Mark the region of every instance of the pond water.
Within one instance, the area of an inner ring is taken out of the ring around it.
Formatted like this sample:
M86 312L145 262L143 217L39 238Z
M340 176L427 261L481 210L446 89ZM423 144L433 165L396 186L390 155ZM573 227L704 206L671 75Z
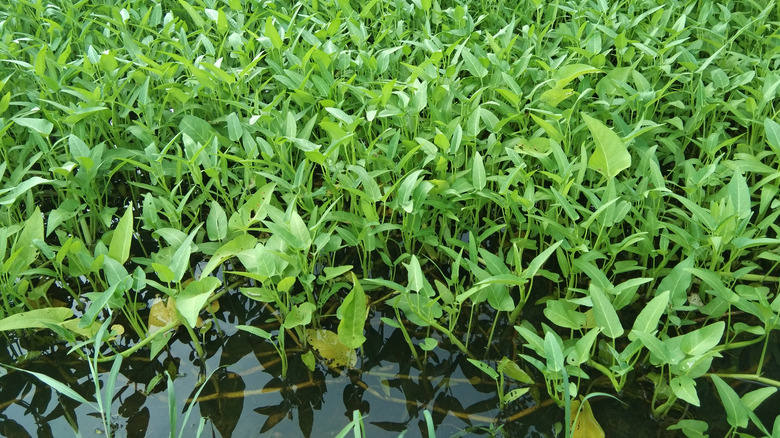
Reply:
M162 437L170 434L169 392L164 378L147 394L151 379L167 372L174 376L177 435L183 423L184 414L203 375L215 371L198 398L181 436L195 436L201 415L207 419L202 437L309 436L334 436L350 422L355 409L363 414L367 437L428 436L423 411L429 411L439 437L488 435L500 428L499 435L514 437L554 437L554 423L563 421L563 410L551 403L540 376L531 392L500 411L496 387L459 352L441 339L440 346L414 360L400 330L381 322L379 311L373 313L366 328L367 341L353 370L333 369L319 361L312 372L301 360L302 349L289 336L287 340L289 367L287 378L282 380L280 359L270 342L234 328L238 324L257 325L274 332L273 316L261 305L236 292L221 297L213 328L202 336L206 360L202 364L183 329L160 355L150 362L146 352L124 360L113 397L112 422L116 436L139 437ZM99 414L57 393L41 382L25 373L4 371L0 379L0 435L10 437L59 437L79 433L82 437L105 436ZM677 436L665 429L683 414L710 421L710 436L722 436L726 429L722 408L707 379L700 379L699 390L704 407L686 412L673 411L665 422L650 419L648 398L653 392L638 381L619 396L622 404L603 396L592 401L594 413L609 437ZM66 353L69 348L44 331L23 338L3 337L0 361L45 374L64 382L91 401L95 391L86 362ZM484 314L469 347L475 352L483 351L491 358L499 358L516 348L511 329L498 334L488 350L485 336L493 319ZM765 419L777 415L778 397L765 401ZM101 380L104 385L111 363L101 365ZM429 334L409 331L416 344ZM610 392L596 380L591 390ZM740 391L751 389L746 383Z

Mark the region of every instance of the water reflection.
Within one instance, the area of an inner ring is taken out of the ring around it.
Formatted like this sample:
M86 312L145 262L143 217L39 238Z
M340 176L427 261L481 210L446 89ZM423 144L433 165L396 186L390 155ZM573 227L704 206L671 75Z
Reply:
M207 418L203 436L240 437L269 436L334 436L351 421L353 410L362 413L368 437L395 437L404 431L406 437L427 436L423 412L430 411L438 437L488 435L500 427L500 435L514 437L553 437L554 423L562 420L562 411L551 403L542 389L529 393L499 412L495 383L486 379L461 353L444 342L431 352L419 351L419 361L413 358L401 332L383 323L379 311L373 314L366 329L367 340L354 370L336 369L319 360L313 370L306 367L301 357L306 350L295 346L295 339L287 337L288 377L281 377L281 361L272 343L234 328L237 324L255 325L276 333L275 318L259 304L237 293L224 296L215 318L215 328L202 335L206 361L200 361L185 332L175 334L167 349L151 361L141 353L124 361L114 394L111 420L116 436L139 437L196 436L200 416ZM99 414L62 395L27 374L6 370L0 378L0 435L10 437L50 437L67 435L76 429L82 437L105 436ZM86 362L66 353L69 347L56 342L50 334L43 331L20 338L11 334L2 340L0 361L56 378L89 400L94 400L95 390ZM593 401L594 412L611 437L675 436L665 431L667 424L649 419L647 401L622 393L623 404L606 401ZM511 355L512 340L504 335L504 341L490 346L494 356ZM700 393L705 404L714 401L713 410L723 409L702 383ZM486 342L478 337L471 340L471 351L487 350ZM149 385L156 376L172 376L172 392L163 378L154 388ZM416 334L410 326L412 340L416 343L432 334L422 331ZM104 385L111 364L101 364L100 385ZM642 433L621 431L621 425L641 425ZM711 428L724 421L720 410L711 420ZM197 403L186 423L184 417L189 404ZM699 418L710 419L706 411L696 411ZM125 338L119 342L125 348L134 342ZM215 371L207 382L201 381L208 372ZM196 399L195 392L202 383L205 387ZM174 410L168 410L173 397Z
M360 410L370 437L395 436L408 429L407 436L417 436L424 433L420 427L424 410L430 410L438 431L448 437L478 424L483 425L497 416L497 398L489 386L480 385L481 378L460 354L440 348L421 356L420 362L414 360L401 333L381 322L379 313L372 318L366 334L367 340L355 370L336 369L319 362L312 371L301 360L302 348L288 348L289 371L285 380L281 376L281 361L270 342L232 328L237 324L258 325L272 332L269 322L276 320L256 303L238 294L223 297L222 309L215 315L220 331L210 330L202 340L207 359L201 364L185 333L177 333L167 349L152 361L140 354L124 360L113 398L112 425L117 436L137 437L177 435L182 425L184 413L206 371L217 369L196 400L197 406L183 428L183 436L195 436L200 416L208 419L204 436L245 437L268 433L281 436L333 436L352 420L352 410ZM77 429L82 436L104 436L99 414L58 393L29 375L11 371L0 376L0 434L11 437L56 436L52 431ZM95 387L86 362L67 354L68 347L54 342L49 333L39 332L25 337L4 339L2 361L53 377L66 384L88 400L95 399ZM173 394L169 392L164 379L152 388L148 385L158 375L170 375L173 380ZM176 424L172 429L169 419L169 399L175 397ZM111 364L101 364L101 386L105 381ZM43 352L35 357L23 355L27 350ZM126 346L132 345L133 340L125 339Z

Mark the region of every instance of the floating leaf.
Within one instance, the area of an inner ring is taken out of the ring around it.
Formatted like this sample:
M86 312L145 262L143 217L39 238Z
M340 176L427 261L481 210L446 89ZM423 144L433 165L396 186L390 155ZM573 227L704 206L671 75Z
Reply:
M339 337L336 333L323 329L306 329L306 336L307 341L327 363L330 366L338 368L345 367L354 367L357 362L357 355L354 349L347 346L340 342Z
M155 297L152 301L147 323L148 327L149 335L154 333L171 323L178 320L176 314L175 303L173 299L169 298L165 301L158 297Z

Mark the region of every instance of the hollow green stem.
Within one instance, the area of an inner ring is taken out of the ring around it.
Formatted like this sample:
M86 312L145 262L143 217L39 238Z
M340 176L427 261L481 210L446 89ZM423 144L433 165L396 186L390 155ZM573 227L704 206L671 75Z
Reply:
M592 360L588 360L587 363L590 366L598 370L607 377L608 377L616 391L620 391L622 389L622 385L616 380L614 374L605 366L599 363Z
M741 380L745 380L766 385L775 387L780 388L780 381L763 377L753 374L724 373L708 373L704 376L717 376L721 377Z
M177 321L173 321L171 322L154 333L148 336L131 347L117 354L124 358L128 357L151 342L158 336L176 327L180 323ZM105 356L97 359L97 362L106 362L113 361L117 355Z

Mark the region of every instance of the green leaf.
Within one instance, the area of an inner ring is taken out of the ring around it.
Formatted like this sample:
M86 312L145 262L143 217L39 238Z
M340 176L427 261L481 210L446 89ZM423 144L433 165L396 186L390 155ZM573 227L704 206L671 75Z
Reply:
M671 364L673 361L671 357L671 353L666 345L654 336L644 332L634 332L634 337L639 339L646 348L654 355L657 360L657 364Z
M91 300L89 307L87 308L82 317L79 324L79 328L86 328L92 324L100 311L107 306L109 302L117 292L118 283L110 285L103 293L96 293L96 298Z
M49 325L57 325L74 316L73 311L68 308L57 307L37 309L10 315L0 320L0 331L18 330L34 328L44 329Z
M700 406L700 402L697 394L695 380L688 376L676 376L671 379L670 384L672 390L677 397L695 406Z
M278 50L282 47L283 43L281 38L273 23L273 17L269 15L266 20L265 27L265 31L264 36L270 39L273 47Z
M576 310L577 305L565 300L549 300L545 303L546 306L543 312L546 317L553 323L561 327L578 330L586 325L587 319L586 315Z
M92 115L105 111L109 111L109 108L100 106L101 107L90 107L78 108L76 109L66 117L62 120L66 123L70 124L74 124Z
M668 427L668 430L682 430L686 437L693 438L705 438L709 436L706 433L708 429L708 425L706 422L699 420L681 420L676 424Z
M691 286L692 276L688 269L693 267L693 259L689 257L678 263L660 283L656 289L661 292L670 291L671 295L671 303L673 308L678 308L684 305L688 298L688 288Z
M499 372L510 378L522 383L530 384L534 383L533 379L513 361L504 356L500 362L497 368Z
M268 332L264 330L257 327L244 325L236 325L235 328L255 335L264 339L269 340L272 338L272 335Z
M212 201L210 205L210 209L206 224L208 239L214 241L218 241L223 239L227 236L228 224L226 213L219 203Z
M741 397L743 403L747 409L755 411L758 407L764 401L769 397L775 394L779 389L775 387L764 387L749 392Z
M217 250L203 269L201 273L201 277L209 275L215 268L228 259L243 251L254 248L258 240L253 236L249 234L242 234L223 245Z
M544 340L544 349L547 362L547 368L554 373L560 372L564 366L564 361L562 348L555 336L550 332L546 332Z
M287 329L293 328L299 326L305 326L311 322L312 315L316 308L316 304L305 302L291 308L284 318L283 327Z
M367 299L364 291L357 277L352 273L353 288L341 304L339 312L342 316L338 326L338 335L340 342L351 348L360 348L366 340L363 333L368 312Z
M232 141L236 142L240 140L243 134L243 129L240 122L238 115L234 112L228 114L226 118L228 133L228 138Z
M485 188L486 184L486 173L482 157L478 152L476 152L473 160L472 169L472 184L474 185L475 189L479 191Z
M412 114L417 114L423 110L427 106L428 100L428 96L427 91L428 85L427 81L423 81L420 85L418 85L414 94L409 104L409 109Z
M305 250L309 248L312 242L311 233L303 220L296 210L293 210L290 219L290 232L295 238L295 242L287 242L290 243L295 243L290 246L297 249Z
M584 363L591 358L591 349L595 341L600 330L599 328L593 328L584 336L575 343L574 349L570 351L567 357L567 360L570 365L578 366Z
M689 268L688 271L703 281L713 289L708 289L712 294L725 300L732 304L739 302L739 296L733 291L724 285L719 275L712 271L700 268Z
M418 259L415 255L411 255L409 264L404 263L408 273L408 279L407 288L413 291L418 292L422 290L424 286L424 277L422 271L421 266Z
M521 274L521 278L528 280L532 279L554 251L562 244L562 241L558 241L549 247L544 251L536 256L528 265Z
M199 13L194 7L190 5L188 1L182 0L178 1L188 14L192 20L195 28L200 29L205 26L205 20L201 17Z
M636 339L634 332L636 331L653 334L669 302L670 291L666 290L648 302L637 317L632 330L627 337L632 341Z
M190 282L187 286L176 298L175 302L177 311L180 313L190 328L196 327L198 316L208 300L212 292L221 284L220 280L215 277L207 277Z
M764 125L767 142L776 154L780 155L780 123L777 122L769 118L764 118Z
M719 394L722 403L725 409L728 423L735 428L745 428L748 424L748 417L747 408L734 390L724 381L718 375L710 375L713 381Z
M47 184L53 182L52 180L41 178L42 177L33 176L14 187L2 198L0 200L0 205L8 205L14 203L18 198L20 196L24 194L33 187L42 184Z
M174 275L173 282L179 282L183 279L184 275L190 266L190 257L192 250L192 242L197 232L200 228L202 223L197 225L182 243L176 251L173 256L169 266ZM206 276L202 272L201 277Z
M473 365L479 369L492 379L497 380L499 376L497 372L492 368L486 364L477 360L470 358L466 359Z
M213 136L216 133L208 122L198 117L194 116L188 114L188 115L183 116L179 124L180 131L190 137L193 141L202 145L206 145Z
M151 265L154 270L160 281L167 283L173 282L175 277L173 271L166 265L161 264L153 262Z
M585 64L568 64L558 69L553 73L552 78L555 82L555 88L563 88L575 79L585 74L601 72L601 70L592 66Z
M436 339L430 338L424 338L420 343L419 345L422 350L427 351L431 351L435 349L438 345L438 341Z
M353 265L343 265L345 266L329 267L324 267L323 272L325 275L325 280L331 280L340 276L350 271L353 267Z
M132 278L122 264L109 256L103 259L103 268L108 284L118 284L119 289L128 290L132 282ZM119 285L122 281L128 281L128 283Z
M699 356L708 352L718 345L725 329L725 321L718 321L718 322L690 332L683 335L680 343L680 347L683 352L691 356Z
M597 146L588 163L589 168L597 171L602 174L605 178L610 179L615 177L623 170L627 169L631 164L631 156L622 140L613 131L598 120L591 117L583 113L582 116L586 123Z
M728 186L729 199L730 198L733 206L740 219L748 218L752 214L751 209L751 201L750 190L744 177L740 171L736 169Z
M114 231L110 242L108 255L118 262L123 264L128 260L130 253L130 249L132 241L133 227L133 215L132 206L128 206Z
M44 136L48 136L52 131L54 125L49 121L45 119L33 118L14 118L13 121L17 124L25 127L31 129L39 134Z
M467 70L474 76L481 78L485 77L488 73L488 71L476 57L468 50L464 50L461 54L462 54Z
M612 304L598 286L591 284L589 291L593 304L594 316L597 324L607 336L614 339L622 335L624 331L617 314Z
M4 364L0 364L5 367L18 371L26 373L34 376L61 394L96 411L100 410L97 405L88 401L75 391L62 382L43 374L10 366Z

